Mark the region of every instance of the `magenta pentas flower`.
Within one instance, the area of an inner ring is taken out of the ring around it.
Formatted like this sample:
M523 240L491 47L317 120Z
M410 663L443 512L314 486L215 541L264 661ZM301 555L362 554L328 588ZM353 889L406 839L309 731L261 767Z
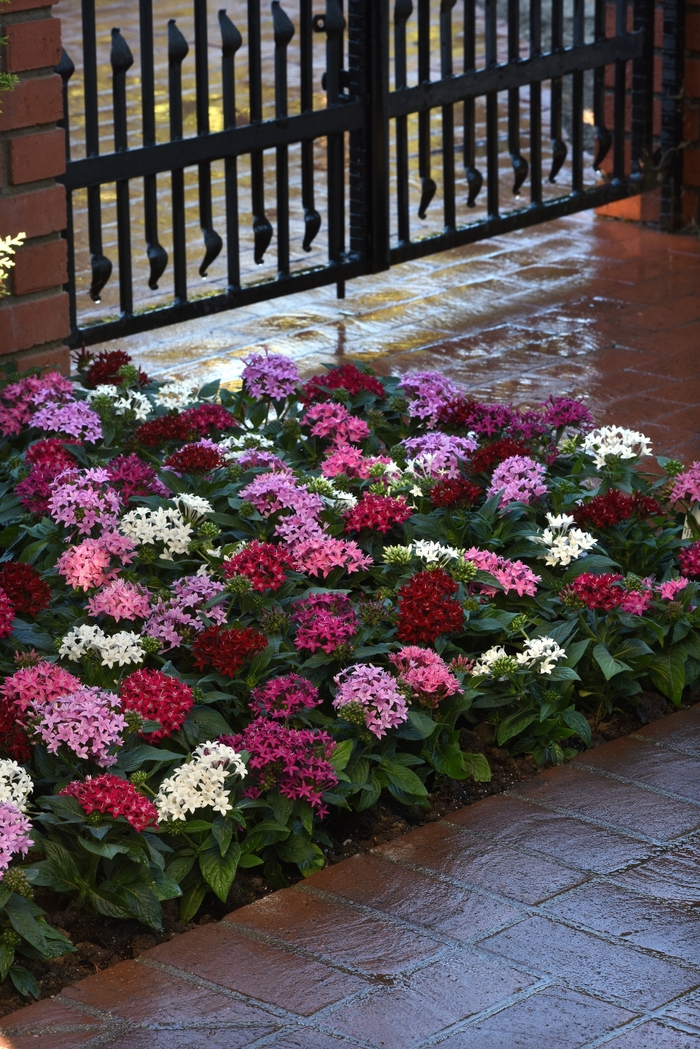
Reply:
M12 631L15 615L15 606L8 596L4 589L0 588L0 638L8 636Z
M332 446L328 451L324 460L320 465L321 473L326 477L331 478L343 474L351 478L368 479L373 466L380 463L389 464L393 461L387 456L366 456L357 448L350 445L344 445L336 448Z
M252 504L262 516L267 517L274 512L282 510L291 510L300 515L318 519L323 508L323 503L320 496L307 490L290 474L274 472L260 475L239 491L240 499Z
M459 395L459 389L453 382L439 372L414 372L403 376L398 385L404 392L409 404L409 415L425 420L429 426L433 426L437 423L440 410Z
M439 655L435 651L412 645L403 647L400 651L389 656L390 660L398 670L400 684L410 690L415 701L429 709L436 709L442 700L462 691L459 681Z
M679 564L684 575L693 578L700 578L700 540L687 547L683 548L678 551L678 558Z
M32 843L30 820L22 813L16 805L10 802L0 802L0 874L5 874L14 856L26 856Z
M117 757L109 751L123 744L122 733L127 726L126 719L119 709L119 699L115 694L99 688L81 685L72 692L42 704L31 703L27 711L34 734L43 741L49 753L56 754L64 744L77 755L86 760L92 760L102 767L107 767L116 763Z
M48 513L53 520L70 528L76 528L79 535L89 535L96 529L112 531L117 528L121 501L117 492L111 486L111 479L107 469L94 468L85 470L67 471L59 476L53 486L48 502Z
M279 354L270 354L266 349L264 354L255 353L246 358L242 378L248 393L255 398L270 398L274 400L282 400L294 394L299 386L300 380L296 364L292 358Z
M245 750L250 756L247 762L251 784L245 791L246 796L256 798L273 789L293 801L307 801L321 818L328 811L323 804L323 793L337 785L338 779L329 761L337 745L331 736L320 730L294 729L262 716L253 720L240 735L220 737L219 742L238 751Z
M35 411L42 406L50 402L63 403L74 398L74 388L72 383L57 372L49 372L44 377L29 376L7 386L0 396L0 432L5 436L16 436L30 422Z
M112 617L115 621L126 620L144 619L149 616L151 609L149 595L142 587L118 578L100 589L86 604L86 610L89 616L94 618L101 615Z
M307 679L293 672L286 675L271 679L252 690L250 707L255 712L277 720L287 720L302 712L318 706L322 703L318 689Z
M331 571L339 567L349 574L365 570L371 566L373 558L363 552L356 542L336 539L325 533L306 539L302 539L289 546L288 551L292 559L295 570L310 576L327 578Z
M117 490L122 505L127 505L131 496L157 495L168 499L171 494L167 488L157 478L155 469L142 460L137 455L133 453L128 455L121 455L114 458L106 465L105 469L112 484Z
M459 461L467 459L470 453L478 448L478 443L472 436L460 437L448 435L437 431L429 434L407 439L402 442L407 457L411 462L412 469L427 477L455 479L461 475Z
M311 435L330 439L334 445L339 446L358 443L369 436L370 431L366 422L352 415L350 411L342 404L331 402L320 402L308 409L303 420L305 425L311 425Z
M76 401L63 405L50 402L34 414L31 421L32 426L45 432L67 435L89 443L94 443L102 438L102 426L100 416L84 401Z
M0 687L0 691L6 702L14 704L18 712L23 713L33 704L38 708L54 699L72 692L81 685L79 679L58 665L47 662L39 662L34 665L23 667L7 678Z
M570 427L580 430L588 429L593 427L593 421L588 408L583 401L566 397L555 398L551 396L541 407L542 419L548 429L560 429L566 427Z
M342 718L349 714L352 721L361 712L365 727L379 739L386 735L388 729L396 727L408 719L408 710L405 698L398 689L395 679L386 671L371 664L358 664L340 672L334 679L338 689L332 704Z
M503 510L510 502L519 501L529 505L538 497L547 493L548 489L543 482L547 470L543 465L526 456L512 456L498 465L493 472L491 484L487 492L487 499L500 493L499 507Z
M677 475L675 479L675 483L670 495L669 499L671 503L678 501L684 501L692 503L700 503L700 461L695 461L689 469Z
M163 644L163 651L180 647L184 639L191 639L193 635L203 632L206 626L199 613L204 610L206 603L225 589L224 584L203 573L183 577L174 583L170 598L160 598L153 606L149 617L143 629L145 635L159 639ZM220 604L206 610L207 618L216 625L222 625L226 619L226 604Z
M519 596L528 595L533 597L537 590L537 585L541 578L522 562L506 558L492 552L473 547L465 551L464 560L473 562L479 570L486 571L496 579L507 594L511 590L515 590Z
M102 586L117 576L122 566L132 563L136 555L136 547L132 539L116 531L103 533L98 539L87 538L77 545L69 548L58 558L57 571L64 576L68 585L75 589L89 590Z
M346 595L338 593L313 594L294 604L293 617L298 626L295 642L296 648L315 652L318 648L330 654L352 639L360 625L352 603Z

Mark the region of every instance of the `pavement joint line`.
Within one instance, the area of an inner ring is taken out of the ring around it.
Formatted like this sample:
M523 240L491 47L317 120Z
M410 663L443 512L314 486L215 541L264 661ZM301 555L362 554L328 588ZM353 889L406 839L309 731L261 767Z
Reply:
M650 746L691 757L700 761L700 756L697 751L692 751L668 742L664 740L654 740L637 733L631 733L629 738L642 742Z
M574 818L580 821L618 834L622 834L659 847L668 847L675 839L670 839L663 841L637 831L623 825L613 823L593 817L586 816L573 810L564 808L539 799L535 799L528 796L519 794L516 790L512 789L506 792L506 796L511 796L540 808ZM683 837L698 830L698 827L683 833Z
M628 777L581 763L577 763L575 767L585 772L638 788L652 794L688 804L700 809L700 801L696 801L686 796L674 793ZM700 762L697 762L699 772L700 770ZM700 825L695 829L700 829Z
M655 1021L661 1022L664 1026L675 1027L681 1030L686 1026L678 1023L665 1015L666 1010L683 1003L686 999L697 997L697 989L691 989L676 998L652 1010L648 1010L644 1013L611 1032L606 1033L591 1040L578 1049L594 1049L611 1041L615 1038L648 1022ZM689 1029L686 1033L696 1034L698 1030L687 1025Z
M52 996L52 999L62 1005L77 1012L81 1012L87 1015L103 1021L108 1021L114 1018L114 1014L98 1007L83 1003L76 999L66 996L60 991L57 995Z
M98 1033L102 1033L104 1029L104 1023L99 1026L88 1024L54 1024L56 1023L42 1026L34 1025L25 1025L9 1026L3 1027L0 1031L0 1036L4 1035L11 1036L36 1035L71 1033L77 1033L94 1030Z

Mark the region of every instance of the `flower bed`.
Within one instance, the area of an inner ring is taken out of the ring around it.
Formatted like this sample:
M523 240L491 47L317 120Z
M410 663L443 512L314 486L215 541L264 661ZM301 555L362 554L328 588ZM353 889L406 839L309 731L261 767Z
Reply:
M0 652L5 683L0 688L0 923L0 973L24 993L36 993L36 981L16 957L51 958L71 948L33 900L35 886L69 897L87 911L160 929L162 902L178 899L182 922L194 917L209 891L226 902L238 870L259 867L270 885L282 884L292 868L306 875L321 868L333 844L325 822L330 809L368 811L385 795L405 806L422 806L439 781L489 780L484 753L462 749L471 727L486 723L498 746L545 764L562 762L591 742L590 719L633 707L651 689L678 706L700 675L697 596L700 562L695 506L700 500L700 468L659 458L662 473L644 473L639 459L652 451L645 435L614 427L594 428L583 403L552 399L534 412L476 403L438 373L380 380L350 364L301 383L292 360L258 354L247 361L242 391L151 383L120 351L82 360L81 379L14 377L0 390L1 474Z

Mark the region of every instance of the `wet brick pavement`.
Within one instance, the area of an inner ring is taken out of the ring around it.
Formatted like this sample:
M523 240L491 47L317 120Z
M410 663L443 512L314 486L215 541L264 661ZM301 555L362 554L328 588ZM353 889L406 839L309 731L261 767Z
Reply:
M293 356L307 376L325 363L357 358L384 373L438 368L465 386L474 397L533 405L553 394L586 396L599 423L614 423L641 430L652 439L655 453L676 456L688 462L700 458L700 245L697 237L670 235L585 213L399 266L390 272L349 282L346 300L337 302L333 288L308 292L119 341L150 374L234 382L241 375L243 357L264 347Z
M0 1049L98 1049L433 1049L665 1049L700 1049L700 745L700 705L639 730L634 736L600 746L571 763L412 832L373 851L330 867L304 882L230 914L222 923L202 926L0 1021Z

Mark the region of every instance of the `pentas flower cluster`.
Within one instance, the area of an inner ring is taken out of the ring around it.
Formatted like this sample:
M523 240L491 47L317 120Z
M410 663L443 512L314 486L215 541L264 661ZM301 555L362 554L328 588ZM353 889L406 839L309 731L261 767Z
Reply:
M696 504L700 503L700 461L695 461L688 470L683 471L676 476L674 485L669 497L671 502L681 501Z
M173 507L151 509L147 507L138 507L125 515L120 522L120 530L137 547L148 546L161 547L160 556L167 560L172 560L174 555L186 553L193 536L193 527L185 518L180 510Z
M252 354L246 359L242 377L247 391L252 398L262 399L283 400L295 393L300 383L299 375L295 363L287 356L270 354L267 348L264 354Z
M0 432L5 436L19 435L24 427L31 425L36 411L47 404L60 405L74 399L74 386L69 380L56 372L49 372L43 377L29 376L6 386L0 395Z
M386 671L372 664L357 664L337 674L334 680L338 688L332 704L343 719L363 726L379 739L384 737L388 730L401 724L408 719L408 709L405 698L397 686L396 680Z
M56 433L75 438L81 442L94 443L102 438L102 423L99 415L89 407L85 401L75 401L67 404L48 403L32 416L31 425L35 428L47 433Z
M250 784L245 791L246 797L257 798L274 788L291 801L307 801L321 818L328 813L323 803L323 793L332 789L339 781L329 760L336 747L336 742L329 734L318 730L296 729L264 717L257 717L240 734L221 737L220 743L248 753L247 765L250 775Z
M192 654L195 665L198 669L213 668L222 675L234 678L239 670L267 647L267 637L252 628L226 628L219 626L211 626L198 635L192 645Z
M222 467L225 463L224 457L218 447L211 442L204 440L186 446L168 456L164 463L164 467L178 474L207 474Z
M111 484L119 495L122 505L127 505L132 497L141 496L155 495L167 498L170 494L167 488L157 479L155 469L142 460L138 455L132 453L128 455L120 455L111 460L105 467Z
M437 372L415 372L403 376L398 385L407 398L409 415L423 420L431 429L435 427L438 421L440 411L459 395L459 389L451 380Z
M190 814L202 809L208 809L225 816L232 807L229 795L235 779L247 776L247 769L239 753L230 746L220 741L214 742L208 741L196 747L190 761L184 763L162 782L154 803L160 821L183 821Z
M51 601L51 589L33 566L22 562L17 563L9 561L0 563L0 589L6 594L14 609L18 614L27 615L33 618L49 606Z
M440 634L449 634L461 629L464 621L462 605L452 596L458 592L458 585L448 573L442 569L415 573L410 581L399 588L398 597L397 636L400 641L433 643Z
M118 494L109 484L111 479L107 470L100 468L77 471L69 471L59 477L58 481L53 484L48 502L48 513L53 520L75 531L80 536L90 535L95 529L113 531L117 528L121 502Z
M289 552L272 543L263 543L255 540L248 544L239 552L224 562L222 568L227 579L237 576L243 576L248 579L253 589L261 593L279 589L286 580L286 571L293 567L294 562Z
M333 446L326 452L326 456L320 465L321 473L326 477L331 478L343 475L352 478L368 479L372 474L373 468L380 464L386 465L391 463L391 459L383 456L367 456L359 449L349 445L344 445L339 447Z
M103 767L111 766L118 761L113 751L123 743L122 733L127 727L126 719L119 711L119 701L115 695L103 689L81 685L69 694L43 703L31 703L26 712L28 722L34 735L43 742L49 754L56 754L64 743L73 753L84 759L89 759Z
M598 495L573 509L573 517L576 524L601 529L615 526L624 521L634 518L645 518L662 513L662 509L657 500L640 492L630 495L613 488L602 495Z
M25 457L25 463L30 469L28 475L17 484L16 490L20 503L24 509L40 517L47 512L53 484L58 476L76 464L76 458L65 449L63 443L56 437L37 441L28 448Z
M541 496L547 494L547 486L543 483L546 471L544 466L528 457L514 456L505 460L497 466L493 473L490 487L487 491L487 498L500 494L499 506L502 509L512 502L519 501L528 505Z
M60 791L60 795L74 797L88 816L96 812L110 816L114 819L124 819L139 833L149 828L154 829L158 816L158 812L154 804L147 798L130 782L110 773L105 773L95 777L87 776L85 781L73 781Z
M231 414L219 405L206 404L191 408L180 413L161 416L143 423L135 430L135 438L146 448L155 448L170 442L181 442L195 441L200 438L210 436L218 431L223 432L236 428L238 424Z
M483 490L480 486L460 476L460 478L439 480L430 490L430 500L434 508L439 509L453 508L458 509L464 509L472 507L484 494Z
M77 545L69 547L59 558L56 566L58 573L64 577L68 586L76 590L81 589L85 591L97 588L116 578L124 566L130 564L136 557L136 545L131 538L115 531L104 532L98 539L87 538Z
M596 466L600 468L605 466L608 457L624 460L632 459L651 454L651 442L644 434L621 427L605 426L589 432L583 439L582 446L585 453L593 458Z
M144 650L141 636L131 631L121 631L108 635L99 626L86 624L72 628L62 639L59 649L59 656L78 663L87 653L94 653L104 667L112 668L116 665L120 667L134 663L141 663L144 658Z
M566 658L566 651L553 639L546 635L533 639L529 639L525 641L522 651L517 654L515 658L519 666L534 670L538 673L544 675L550 675L557 663Z
M408 470L430 478L457 480L461 477L460 462L466 460L470 454L478 448L478 442L472 436L464 437L453 436L438 432L434 432L423 436L406 439L402 443L408 462Z
M15 806L20 812L26 812L29 798L33 790L33 781L22 766L12 759L0 759L0 804L9 803Z
M696 542L690 546L680 550L678 556L680 567L684 575L694 579L700 578L700 542Z
M303 422L310 427L311 435L329 439L337 446L357 443L369 436L369 428L366 422L352 415L343 404L323 402L308 408Z
M528 457L530 450L526 444L521 441L517 441L511 438L504 438L482 446L475 452L471 459L471 469L474 474L489 474L495 467L511 458L520 457Z
M355 542L333 538L325 533L320 533L310 538L303 538L287 547L295 571L311 576L327 578L334 569L342 568L347 575L366 570L372 563L372 558L364 553Z
M442 700L462 691L459 681L441 657L435 651L417 646L404 646L396 653L392 654L388 657L397 670L399 683L409 690L414 701L429 709L437 709Z
M320 401L328 399L334 390L345 390L351 397L364 392L372 393L381 400L387 395L381 382L373 376L362 371L355 364L349 363L335 368L324 374L315 375L308 380L303 387L302 396L305 401Z
M359 621L352 602L346 595L339 593L322 593L312 595L295 603L293 611L293 617L298 626L295 638L295 644L298 649L305 649L313 653L319 649L329 654L336 652L353 638L359 626Z
M86 603L86 611L91 618L106 616L118 621L123 620L131 621L148 618L151 612L150 597L143 587L118 578L99 589Z
M573 515L554 515L547 513L548 528L544 529L541 536L533 536L533 541L547 548L547 552L539 555L548 566L567 566L573 561L585 556L598 543L593 535L578 528L573 528L574 520Z
M537 591L537 585L542 578L535 574L529 567L519 560L512 560L492 552L472 547L464 551L464 558L466 562L471 562L478 570L487 572L494 577L507 594L513 589L520 597L525 595L534 596Z
M97 388L102 385L109 385L118 386L122 380L120 370L131 363L132 359L129 354L121 350L101 351L90 363L86 373L86 385L93 389ZM136 376L139 385L144 386L148 384L148 376L139 368Z
M31 834L31 824L28 818L21 813L17 806L9 802L0 802L0 874L5 874L14 856L26 856L33 841Z
M307 679L295 673L291 673L280 677L273 678L261 686L254 688L251 692L251 709L256 713L278 720L288 720L299 714L319 706L322 702L318 689Z
M207 603L225 590L224 584L214 579L205 571L200 570L197 574L179 578L167 596L161 596L152 604L149 617L143 628L144 635L160 640L163 652L179 648L184 641L205 630L206 624L202 617ZM220 604L206 609L206 617L217 626L223 624L226 618L225 605Z
M146 721L158 722L161 727L151 731L141 731L142 737L152 741L168 737L181 728L187 716L194 705L194 694L189 685L159 670L140 669L127 676L122 683L120 690L120 698L122 709L126 711L135 711Z
M5 591L0 588L0 638L10 636L14 624L16 608Z
M413 511L406 503L404 499L365 493L356 506L344 514L345 528L350 532L366 529L386 533L390 531L397 525L401 525L411 517Z

